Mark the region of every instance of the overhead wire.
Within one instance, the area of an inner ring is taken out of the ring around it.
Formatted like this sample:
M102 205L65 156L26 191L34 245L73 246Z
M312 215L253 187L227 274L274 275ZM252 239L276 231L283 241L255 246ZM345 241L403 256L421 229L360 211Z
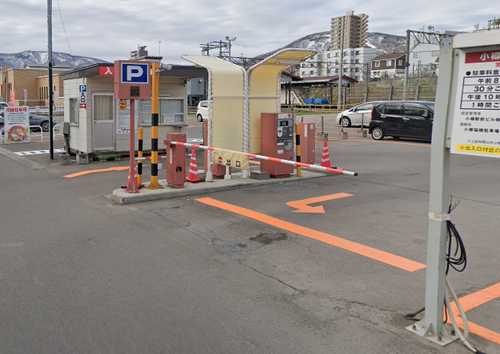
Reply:
M63 16L60 0L57 0L56 5L56 7L61 24L62 29L64 34L65 40L69 50L69 54L72 54L73 52L69 38L68 32L67 32Z

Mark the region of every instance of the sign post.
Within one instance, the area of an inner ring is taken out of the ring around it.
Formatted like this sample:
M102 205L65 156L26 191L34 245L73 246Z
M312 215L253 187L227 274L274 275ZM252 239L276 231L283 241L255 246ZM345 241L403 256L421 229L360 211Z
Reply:
M150 85L149 73L150 67L149 63L142 62L116 61L114 65L114 76L115 98L122 100L130 100L129 149L129 171L126 191L129 193L137 193L139 188L136 176L135 147L135 100L140 99L144 100L149 99L151 90Z
M462 34L443 40L440 55L440 70L437 89L435 117L434 121L431 154L429 213L427 248L427 262L425 288L425 315L424 319L408 327L409 330L438 344L445 345L458 338L444 323L446 288L446 264L447 222L450 218L449 212L450 194L448 185L450 164L450 153L464 155L500 157L500 30L494 30Z

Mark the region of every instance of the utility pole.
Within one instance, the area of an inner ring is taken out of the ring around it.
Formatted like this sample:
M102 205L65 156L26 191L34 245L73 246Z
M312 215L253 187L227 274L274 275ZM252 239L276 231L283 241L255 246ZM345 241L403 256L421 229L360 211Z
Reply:
M343 95L342 94L342 83L343 71L344 49L344 44L345 22L345 15L342 19L342 28L341 26L342 31L341 36L340 57L339 77L337 78L339 79L338 84L338 97L337 110L341 110L340 109L342 102Z
M54 158L54 141L53 130L54 126L53 115L53 69L52 46L52 0L47 0L47 16L48 38L48 83L49 105L49 143L50 159L53 160Z
M407 30L406 41L406 48L405 69L405 75L403 85L403 99L406 99L407 97L408 84L409 76L410 56L410 30Z
M365 97L364 101L367 102L369 98L369 63L366 63L365 78Z

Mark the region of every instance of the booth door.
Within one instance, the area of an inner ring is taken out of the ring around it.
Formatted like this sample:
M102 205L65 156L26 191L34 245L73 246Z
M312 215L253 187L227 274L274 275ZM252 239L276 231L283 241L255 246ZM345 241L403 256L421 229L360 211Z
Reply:
M93 96L93 126L94 150L114 150L114 132L113 109L113 94L97 94Z

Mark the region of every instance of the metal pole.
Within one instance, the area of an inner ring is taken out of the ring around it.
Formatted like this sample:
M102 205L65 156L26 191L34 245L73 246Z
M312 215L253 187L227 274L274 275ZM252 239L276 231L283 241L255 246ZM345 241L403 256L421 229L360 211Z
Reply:
M128 193L136 193L138 192L136 176L135 148L135 100L130 98L130 107L129 111L130 113L130 117L129 124L130 122L129 133L129 173L128 178L127 189L126 189Z
M339 75L338 80L339 78L338 85L338 95L337 110L339 111L341 110L342 98L342 84L343 70L344 48L344 41L345 21L345 17L343 17L342 20L342 24L341 29L342 31L341 36L340 57Z
M407 97L408 82L409 76L409 65L410 57L410 30L407 30L406 41L406 46L405 75L403 85L403 99L405 100Z
M365 104L368 100L369 96L369 63L367 63L366 66L365 83L365 96L364 100Z
M49 105L49 143L50 159L53 160L54 158L54 141L53 130L54 126L53 115L53 69L52 46L52 0L47 0L47 16L48 38L48 83Z
M151 102L151 112L152 116L151 129L151 176L149 188L152 189L157 189L161 187L158 180L158 165L159 161L158 150L158 144L159 108L159 93L160 89L159 74L159 62L155 62L151 64L151 89L152 93Z
M448 335L444 330L443 315L445 296L445 276L447 229L448 208L450 196L448 184L450 165L450 154L447 144L447 126L449 114L448 104L451 93L451 84L453 69L453 52L451 39L447 39L441 48L440 59L440 74L437 88L436 109L435 116L443 118L434 120L431 153L430 182L428 235L427 240L427 262L425 286L425 316L423 320L407 328L408 329L437 343L444 345L457 338Z

